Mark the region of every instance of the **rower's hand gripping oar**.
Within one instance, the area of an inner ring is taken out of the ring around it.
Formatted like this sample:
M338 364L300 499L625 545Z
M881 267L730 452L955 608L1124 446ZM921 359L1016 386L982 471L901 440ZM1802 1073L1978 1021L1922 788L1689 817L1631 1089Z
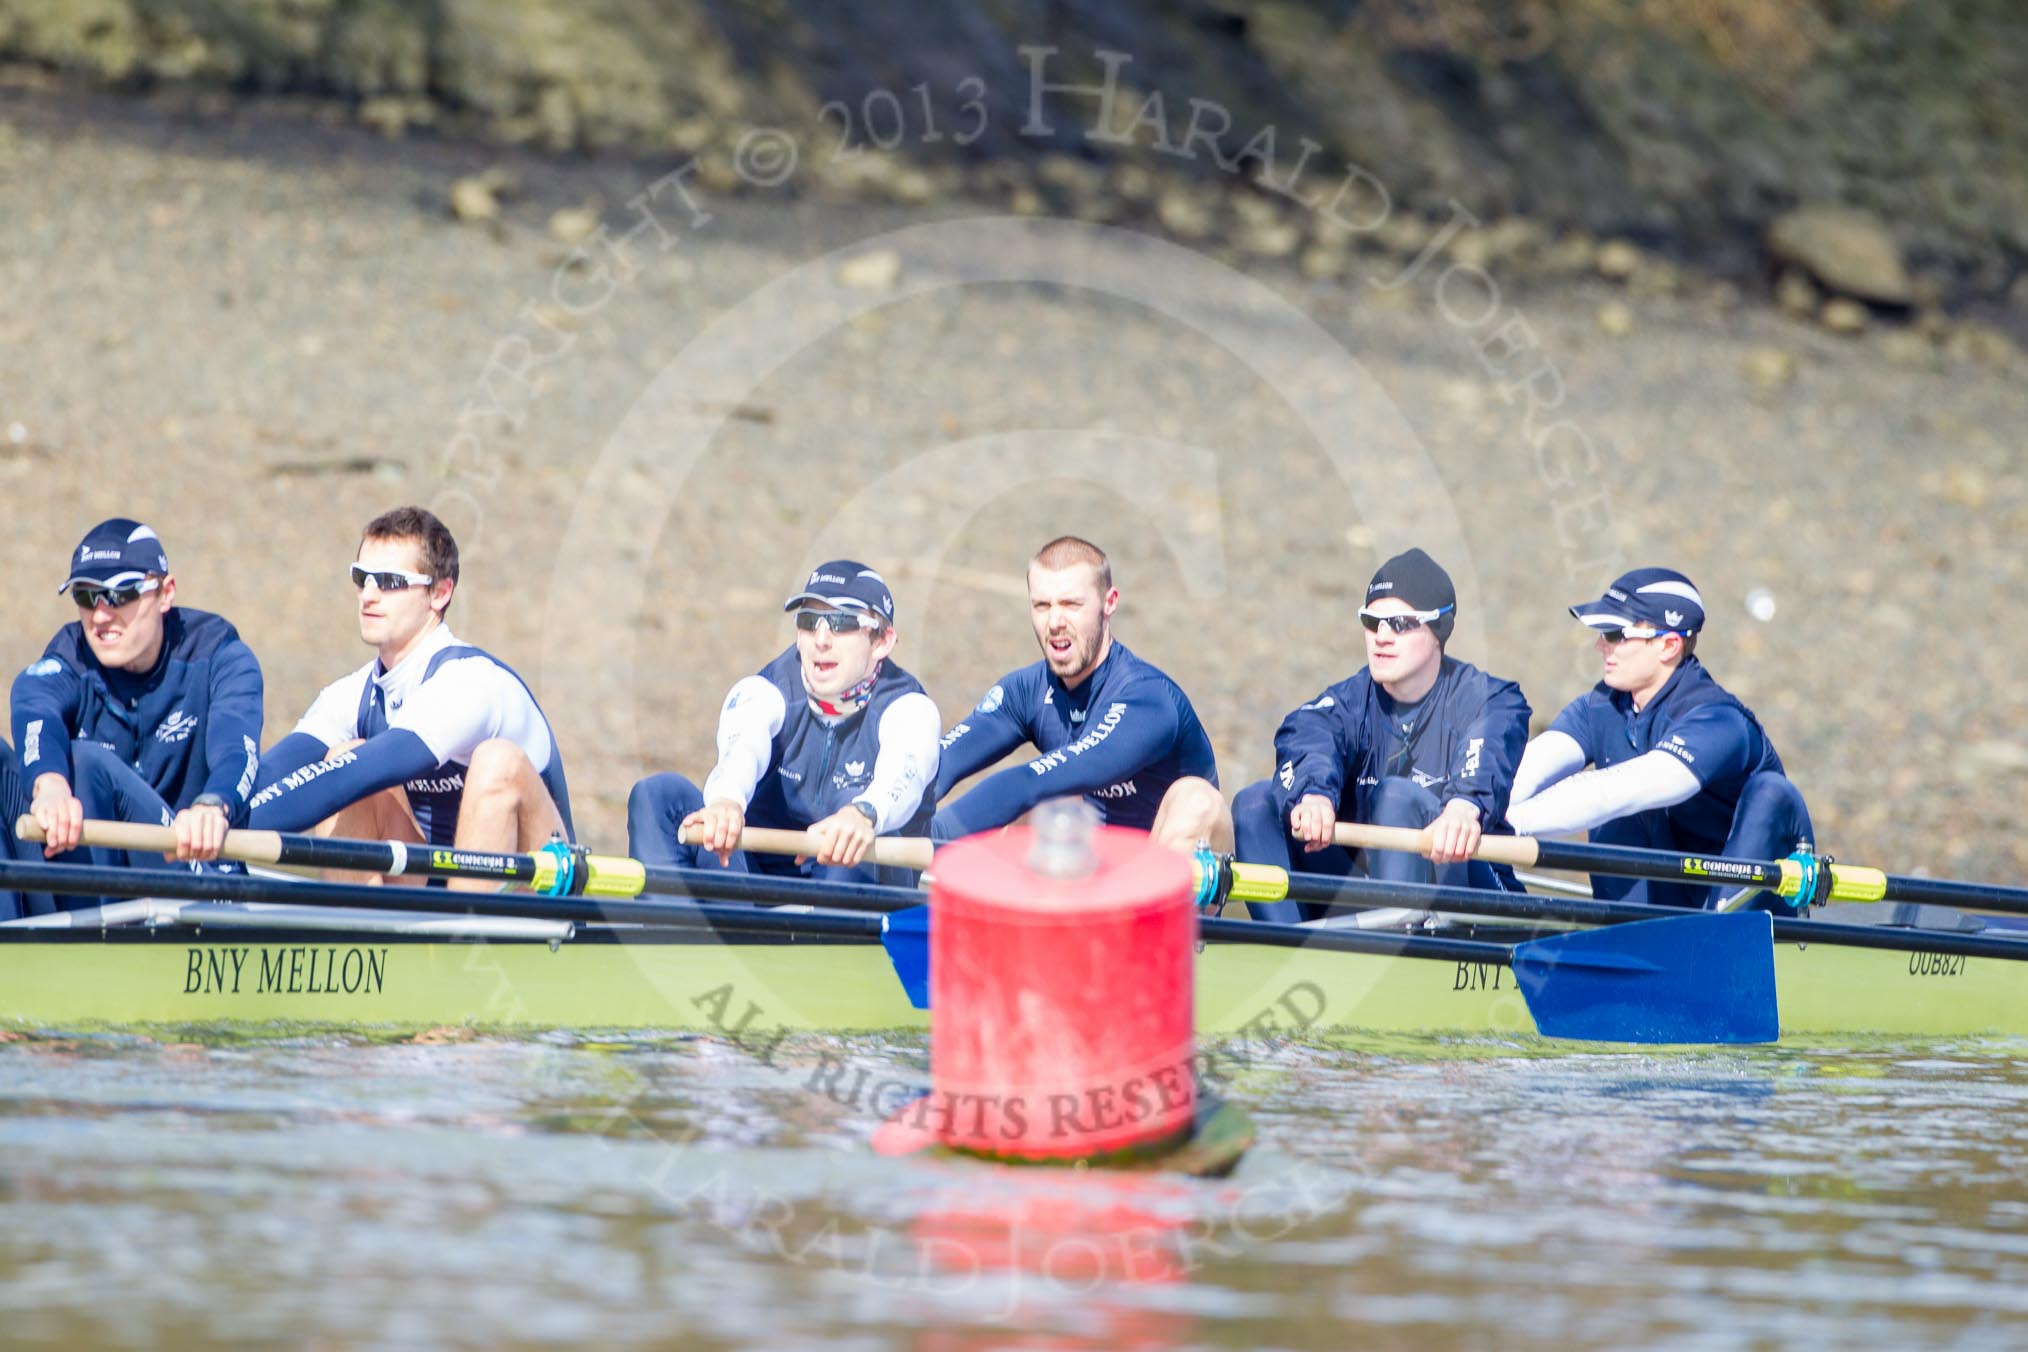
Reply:
M930 869L934 845L927 837L881 835L874 837L863 862L879 866L895 867L921 872ZM813 858L819 853L815 837L808 831L771 828L743 827L736 849ZM693 829L679 833L680 843L702 847L702 831Z

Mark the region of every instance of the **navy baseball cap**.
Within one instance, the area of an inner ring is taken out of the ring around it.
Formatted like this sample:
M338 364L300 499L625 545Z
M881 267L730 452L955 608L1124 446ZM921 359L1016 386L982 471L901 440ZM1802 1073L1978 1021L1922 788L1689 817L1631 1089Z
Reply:
M1584 625L1597 629L1649 628L1686 635L1700 632L1706 617L1701 595L1685 574L1664 568L1648 567L1628 571L1608 586L1600 599L1570 607L1570 613Z
M821 602L843 610L856 610L874 614L890 625L894 617L894 602L890 589L879 573L856 561L836 560L823 564L811 572L802 590L784 602L784 611L793 610L807 602Z
M112 588L125 587L150 575L167 575L169 567L165 552L153 528L127 518L113 518L93 526L70 556L69 574L59 588L60 594L80 583Z

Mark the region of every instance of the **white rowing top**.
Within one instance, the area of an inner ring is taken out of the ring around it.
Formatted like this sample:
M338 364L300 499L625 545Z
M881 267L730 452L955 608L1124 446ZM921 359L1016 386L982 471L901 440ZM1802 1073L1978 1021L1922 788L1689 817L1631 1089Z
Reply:
M431 659L445 648L462 645L446 624L441 624L391 671L381 672L378 658L325 687L293 730L316 738L328 747L358 739L360 706L369 679L378 681L390 729L408 730L424 742L440 764L467 764L480 743L498 737L519 745L539 775L548 768L555 747L548 725L527 688L513 672L493 658L479 654L449 659L424 681Z

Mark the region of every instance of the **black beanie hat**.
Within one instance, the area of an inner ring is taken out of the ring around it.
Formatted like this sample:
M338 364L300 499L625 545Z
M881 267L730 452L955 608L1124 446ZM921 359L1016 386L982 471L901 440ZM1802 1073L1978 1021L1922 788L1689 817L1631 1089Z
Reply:
M1450 576L1420 548L1412 548L1384 562L1368 584L1363 605L1384 597L1396 597L1418 611L1445 611L1430 627L1440 645L1446 644L1454 626L1456 595Z

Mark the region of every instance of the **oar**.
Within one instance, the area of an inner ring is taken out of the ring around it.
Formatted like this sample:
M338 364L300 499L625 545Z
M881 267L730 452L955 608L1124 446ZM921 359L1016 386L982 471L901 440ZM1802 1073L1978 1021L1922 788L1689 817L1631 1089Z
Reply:
M1380 886L1360 897L1363 904L1458 904L1458 909L1542 918L1545 911L1573 908L1586 920L1623 920L1637 923L1510 946L1484 942L1200 917L1201 939L1341 951L1399 953L1444 960L1487 962L1511 966L1539 1032L1550 1037L1645 1043L1728 1043L1772 1041L1780 1034L1768 916L1684 914L1657 920L1653 907L1559 902L1468 889ZM1312 899L1349 910L1354 880L1304 878L1276 868L1218 861L1231 893L1253 900ZM887 915L881 937L912 1005L929 1008L929 908L925 906ZM801 832L742 833L740 849L808 854L813 846Z
M871 884L821 882L808 879L645 864L631 858L591 854L560 842L530 854L497 854L395 842L340 839L268 831L228 830L220 857L248 863L347 870L387 875L492 881L551 896L626 899L648 894L773 905L790 904L883 911L920 904L921 893ZM90 819L83 825L82 844L139 853L171 853L176 844L170 827ZM133 881L182 875L152 870L114 870L122 885L97 889L63 888L69 892L116 894L156 885ZM23 815L15 824L18 838L40 843L45 836L33 818ZM432 892L430 897L495 895ZM456 906L439 905L414 909L459 910ZM221 881L231 875L204 875Z
M1893 875L1874 869L1803 857L1765 861L1543 839L1538 837L1485 835L1475 856L1486 862L1680 882L1763 889L1790 901L1803 903L1905 901L2028 915L2028 888ZM1427 854L1429 832L1340 821L1334 831L1334 843L1349 848L1376 848Z
M145 895L186 900L341 907L412 913L505 916L586 923L615 923L740 933L795 933L869 939L878 937L881 915L775 910L670 899L642 900L548 896L519 892L484 893L275 879L244 875L77 865L0 859L0 889L75 895ZM800 900L807 895L790 886L776 900Z
M1631 924L1708 914L1638 902L1608 902L1514 892L1290 872L1274 866L1215 860L1232 871L1231 900L1299 900L1335 913L1399 906L1528 924L1559 922L1624 929ZM1892 929L1776 916L1774 936L1782 941L2028 959L2028 938L2006 935ZM1309 926L1200 918L1204 936L1299 944L1309 937L1350 932ZM761 837L750 831L741 837L740 849L807 854L813 845L801 832L773 832ZM889 899L914 898L918 905L927 897L923 891L884 887L871 889ZM842 885L812 882L806 885L819 888ZM844 884L847 889L872 885ZM1195 867L1207 867L1200 856Z

